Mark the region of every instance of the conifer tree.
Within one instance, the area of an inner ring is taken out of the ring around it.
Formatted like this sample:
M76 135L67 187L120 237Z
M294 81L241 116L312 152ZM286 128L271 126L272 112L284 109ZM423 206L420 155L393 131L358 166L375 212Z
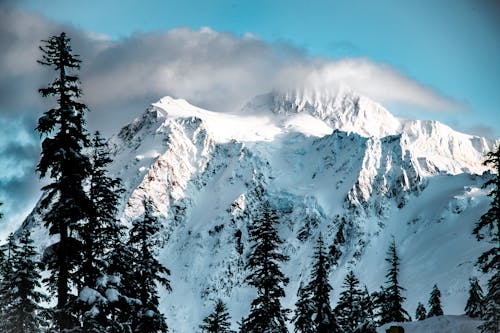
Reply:
M61 332L73 328L77 325L75 314L71 312L71 304L75 297L70 291L79 284L78 277L74 273L81 259L81 244L76 234L77 225L87 216L89 201L83 186L90 168L89 158L82 152L88 141L84 117L87 110L86 105L77 101L81 94L78 76L72 73L80 68L78 56L73 54L69 39L64 32L57 36L53 36L44 41L40 48L43 54L39 63L52 67L57 73L56 79L47 87L39 90L43 97L54 96L57 100L57 106L47 111L39 118L36 130L44 137L42 144L42 153L37 169L42 178L50 174L51 183L43 187L45 194L40 207L46 211L43 217L44 224L48 229L50 235L59 235L58 241L47 248L44 255L44 260L51 273L49 281L50 290L57 294L56 317L56 325Z
M246 267L251 272L246 278L246 282L257 289L257 296L252 302L249 316L243 320L243 332L248 333L287 333L286 323L288 311L282 308L280 299L285 297L284 287L289 282L281 270L279 264L287 260L288 257L279 252L279 246L284 242L279 238L277 230L278 218L276 211L272 210L267 200L262 206L262 214L254 220L253 224L249 226L249 238L252 243L251 250Z
M428 303L429 307L429 311L427 317L439 316L443 315L443 312L440 299L441 297L441 293L437 286L438 285L434 285L430 295L429 301Z
M365 285L362 293L361 304L363 312L365 317L365 321L369 323L373 326L374 326L375 317L374 310L374 304L373 299L368 290L367 286Z
M498 270L500 265L500 181L500 147L499 145L495 151L490 152L486 155L487 159L482 163L485 165L491 165L496 171L496 175L487 181L483 186L483 188L492 187L491 191L487 194L492 198L489 210L481 216L479 221L475 226L473 233L476 237L478 241L488 238L488 240L493 246L492 248L481 255L477 261L484 272L488 272Z
M236 333L230 329L230 316L228 312L227 307L224 302L220 299L218 299L215 305L214 313L213 312L205 318L204 317L203 324L199 326L201 330L206 333Z
M422 303L419 302L416 309L415 315L415 319L419 321L424 320L427 318L427 311L425 307Z
M327 256L326 255L322 236L320 233L313 258L314 262L312 272L312 278L308 288L311 291L314 308L314 320L316 327L316 332L321 333L332 333L341 332L341 331L330 305L330 293L332 289L328 277L329 273Z
M344 280L343 287L343 291L341 292L339 301L335 309L335 313L339 324L345 333L352 333L366 320L365 315L366 315L363 311L362 305L363 299L363 293L359 286L359 281L353 271L349 271Z
M492 198L489 210L481 216L473 231L478 241L486 239L493 245L492 248L482 254L478 259L478 263L484 272L488 272L492 274L488 282L488 290L484 302L485 311L483 316L484 324L480 326L482 333L494 333L500 331L500 234L500 146L497 146L495 151L489 152L486 156L486 160L482 163L485 165L491 165L497 173L483 185L484 188L492 186L492 188L488 195Z
M387 298L387 293L386 289L381 285L379 290L372 293L371 298L373 300L374 312L374 320L378 327L391 321L389 317L388 305Z
M132 227L129 233L129 245L132 250L134 267L132 279L134 285L132 286L138 296L139 304L135 311L132 326L134 333L152 333L167 332L168 329L164 315L158 310L159 302L159 298L156 283L160 284L169 291L171 290L170 284L167 276L170 275L170 271L157 261L155 256L158 248L160 245L159 234L161 227L157 217L153 215L152 209L152 205L149 201L145 206L145 210L144 217L133 222Z
M298 299L295 305L294 315L292 321L294 324L294 333L315 333L315 325L313 321L314 305L311 299L311 295L308 289L301 285L299 288L297 293Z
M470 284L469 295L466 306L464 310L466 315L472 318L482 318L484 313L484 303L483 297L484 299L483 291L479 283L478 279L474 277L469 280Z
M38 268L38 263L34 260L37 253L30 235L29 230L24 230L19 241L20 245L13 245L10 263L13 267L4 281L5 286L9 288L9 294L10 302L4 310L2 318L3 323L2 332L7 333L40 333L47 324L45 320L46 316L44 309L40 305L41 302L47 300L46 296L36 289L41 287L40 281L41 277Z
M14 270L14 259L18 253L18 248L15 242L14 236L11 232L7 239L7 243L1 246L2 259L0 289L0 333L8 329L8 318L10 315L9 309L14 301L15 299L15 284L16 274Z
M486 297L484 314L482 318L484 322L480 327L482 333L496 333L500 332L500 271L496 270L492 277L488 280L488 293Z
M86 332L103 332L106 327L117 325L116 318L111 318L110 310L113 306L112 302L116 300L117 286L113 285L113 281L118 277L110 269L110 258L116 250L114 246L123 236L123 229L116 217L120 196L123 192L120 179L109 177L107 167L113 161L110 157L108 145L97 131L91 140L91 167L89 175L89 197L91 208L85 221L79 225L78 231L82 239L83 261L78 273L83 280L83 284L77 306L82 314L82 326ZM108 299L109 290L113 290L112 299Z
M397 250L394 238L388 250L386 260L390 266L389 270L386 276L385 301L384 311L382 323L383 324L390 322L404 322L409 320L409 316L406 310L403 309L403 304L405 299L402 295L402 291L406 290L399 285L399 271L400 261Z
M311 280L303 292L309 295L309 300L310 304L306 304L307 298L303 297L305 304L301 307L308 311L294 317L297 330L297 320L301 319L303 326L309 329L310 325L307 317L311 318L313 325L312 332L332 333L341 332L341 328L338 324L330 305L330 293L332 289L328 279L328 259L326 255L322 236L320 234L315 248L314 261L311 276Z

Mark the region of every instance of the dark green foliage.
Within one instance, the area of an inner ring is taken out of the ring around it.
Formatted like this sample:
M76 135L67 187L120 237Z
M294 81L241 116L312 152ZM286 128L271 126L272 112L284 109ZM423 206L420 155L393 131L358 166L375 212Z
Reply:
M344 280L343 287L338 303L335 309L336 318L340 326L341 326L345 333L350 333L354 332L356 328L366 321L366 314L363 308L363 292L359 286L359 281L352 270L346 276Z
M470 284L469 295L466 306L464 310L466 315L472 318L482 318L484 311L484 297L482 288L479 284L478 279L474 277L469 280Z
M473 233L479 241L486 238L493 244L492 248L484 253L479 257L478 262L483 271L486 272L494 271L500 269L500 201L500 145L494 152L490 152L485 156L487 157L483 164L486 165L492 165L496 171L496 175L487 181L483 186L485 188L492 186L492 188L488 195L492 198L490 208L480 219L473 230Z
M429 311L427 317L439 316L443 315L443 312L440 299L441 297L441 293L437 286L438 285L434 285L433 289L431 292L430 297L428 303L429 307Z
M328 260L326 256L322 237L320 234L315 250L313 267L309 284L300 292L300 298L295 313L294 319L296 332L316 332L333 333L341 331L331 307L329 298L332 288L329 282Z
M167 278L170 274L169 270L159 263L156 257L156 252L161 243L159 237L161 226L156 216L152 215L152 203L146 203L145 208L144 218L134 221L131 229L129 233L129 245L132 252L133 272L131 278L132 288L135 292L140 302L135 310L134 317L132 323L133 333L153 333L166 332L168 329L164 315L159 312L159 299L156 282L170 291L170 284Z
M46 311L40 306L40 302L48 300L45 295L37 290L41 286L40 281L41 277L38 268L38 264L35 259L37 253L34 246L28 230L24 230L19 241L19 245L15 244L13 236L9 236L8 245L7 244L9 254L6 263L10 268L5 271L0 286L0 290L2 297L2 307L0 325L1 331L5 333L37 333L42 332L42 329L47 326L46 317Z
M254 220L253 224L249 226L249 238L252 243L251 250L246 267L251 272L246 278L246 282L257 289L257 297L252 301L250 313L248 317L244 319L242 331L246 333L286 333L287 329L285 324L288 311L282 308L280 299L285 297L284 287L288 282L288 278L285 277L279 266L280 263L288 260L288 257L279 252L279 247L283 242L279 237L276 227L278 223L278 217L276 211L272 210L268 202L265 202L262 206L262 214Z
M500 332L500 272L498 269L488 281L488 292L486 296L484 313L482 318L484 322L480 327L482 333L496 333Z
M52 67L57 73L56 79L47 87L39 90L43 97L54 96L57 100L57 106L47 111L39 118L36 130L44 137L42 144L42 154L37 169L42 178L49 174L52 182L42 188L46 192L41 202L41 208L46 210L43 220L51 235L59 235L59 240L48 248L44 257L47 268L52 272L48 282L51 290L57 294L56 322L60 330L70 329L76 326L75 314L70 312L70 305L75 296L70 293L73 287L79 285L79 277L74 273L81 259L81 244L75 233L79 223L86 218L89 207L89 201L83 187L90 169L90 162L83 152L83 148L88 145L88 141L84 118L87 107L76 100L81 96L78 77L70 72L80 68L80 60L72 52L70 40L63 32L59 36L53 36L46 40L40 48L43 54L39 63Z
M314 309L314 305L311 299L311 294L309 290L301 285L299 288L297 293L298 299L295 305L294 315L292 321L294 324L294 332L299 333L315 333L315 325L313 319Z
M89 178L89 196L91 208L87 219L79 225L78 230L82 240L83 261L78 272L83 284L77 306L82 315L81 321L84 332L103 332L107 329L124 326L130 319L117 318L116 302L118 302L117 295L121 295L119 282L121 278L111 265L113 256L117 255L121 250L124 227L117 221L116 216L120 196L123 192L120 179L108 177L107 167L112 161L110 157L108 146L97 131L92 139L91 168ZM121 268L128 266L121 262Z
M228 312L227 308L224 302L220 299L218 299L215 305L214 313L213 312L205 318L204 317L203 324L199 326L201 330L206 333L235 333L230 328L230 316Z
M402 291L406 290L399 285L399 270L400 262L396 246L394 238L388 250L386 260L389 264L389 270L386 276L386 285L384 293L385 302L382 305L381 313L382 312L381 324L392 322L402 322L409 321L410 318L406 310L403 309L403 304L405 299L402 295Z
M415 315L415 319L419 321L423 320L427 318L427 311L425 307L422 303L419 302L416 309Z
M492 274L488 282L488 291L484 300L484 313L482 318L485 323L480 327L482 333L496 333L500 331L500 234L500 146L497 146L495 151L490 152L486 155L486 159L483 164L486 165L492 165L496 172L494 176L484 184L484 188L491 186L492 188L488 195L492 198L490 208L480 219L473 230L473 234L480 240L486 239L493 245L491 249L483 253L478 259L478 263L484 272L488 272Z

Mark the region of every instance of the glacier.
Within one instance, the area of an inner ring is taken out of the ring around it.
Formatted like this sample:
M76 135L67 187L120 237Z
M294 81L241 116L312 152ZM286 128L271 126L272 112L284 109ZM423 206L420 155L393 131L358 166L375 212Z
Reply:
M471 233L474 224L488 208L489 200L481 186L492 174L482 163L485 154L499 142L461 133L435 121L402 119L394 116L381 105L344 87L335 91L301 90L275 91L255 97L240 110L230 113L210 111L191 105L185 100L165 97L150 106L146 111L109 140L114 160L109 171L122 179L126 190L119 210L121 221L128 225L143 214L143 198L150 199L164 226L162 233L164 246L158 253L161 262L171 270L172 293L161 290L161 308L172 332L195 332L203 317L211 311L214 300L221 297L228 305L234 324L248 314L255 291L244 284L246 256L249 250L247 225L254 215L255 187L265 187L267 198L280 215L280 235L285 241L282 251L291 257L282 269L290 278L284 306L293 309L299 284L308 280L313 247L321 231L332 257L331 283L333 287L332 303L336 302L342 282L348 270L353 270L372 293L384 283L386 270L384 258L390 241L394 236L401 256L401 284L405 287L406 309L413 315L418 302L426 303L433 284L440 287L445 315L461 315L465 306L469 277L481 275L474 265L476 258L487 248L487 244L477 242ZM41 210L36 206L22 227L31 227L41 249L50 242L40 222Z

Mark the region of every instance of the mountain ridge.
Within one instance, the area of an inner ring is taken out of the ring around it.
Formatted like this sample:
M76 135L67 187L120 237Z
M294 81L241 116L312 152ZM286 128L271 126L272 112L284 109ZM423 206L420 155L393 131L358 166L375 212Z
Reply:
M292 259L283 267L291 281L287 289L286 306L293 308L297 286L308 278L309 263L316 237L321 232L329 249L333 270L330 277L335 289L331 299L336 300L343 277L348 269L353 269L372 292L384 281L383 265L386 246L393 235L397 240L402 256L402 283L408 290L406 306L411 313L423 294L436 282L441 286L446 313L458 314L464 307L469 277L476 273L473 262L485 247L471 236L472 225L486 209L488 200L481 185L488 176L478 157L492 142L454 132L446 133L454 149L442 149L444 136L424 136L420 140L436 139L435 155L421 159L429 147L421 147L405 132L376 137L342 130L308 112L273 112L272 105L264 104L252 111L247 106L239 112L231 114L218 113L191 106L187 101L164 97L109 140L114 160L109 171L123 179L126 191L119 210L122 222L128 225L143 214L143 200L148 198L164 226L163 237L165 244L158 257L172 272L172 294L162 292L161 305L174 332L194 332L213 300L220 297L228 302L235 322L248 313L249 301L255 292L243 283L245 274L244 265L249 247L246 227L255 215L255 189L259 186L265 189L265 198L281 215L280 236L286 240L282 250ZM47 239L40 225L40 217L35 209L31 219L36 239ZM460 147L473 147L474 151L465 149L464 158L458 161L451 159ZM442 131L439 125L428 132ZM340 243L339 232L345 240Z

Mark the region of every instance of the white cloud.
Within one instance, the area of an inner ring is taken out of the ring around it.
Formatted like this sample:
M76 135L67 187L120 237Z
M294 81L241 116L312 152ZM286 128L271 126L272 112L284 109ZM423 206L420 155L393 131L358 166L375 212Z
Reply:
M309 58L299 49L285 43L271 44L260 40L251 34L241 37L214 31L206 27L196 31L184 28L164 32L137 34L122 40L112 41L108 36L54 23L41 16L13 9L7 9L0 6L0 43L2 47L0 54L0 119L23 118L23 126L38 139L33 130L36 118L50 105L51 101L43 101L36 90L49 82L53 72L37 64L36 60L40 57L39 41L64 30L73 38L73 49L83 60L81 74L84 92L84 101L90 106L89 123L92 130L99 129L109 134L137 115L151 103L166 95L172 95L210 109L224 112L236 110L255 95L275 89L287 89L306 84L328 89L342 82L381 103L399 103L419 106L425 110L446 112L464 109L459 103L414 80L385 64L375 63L367 59L350 59L332 61ZM14 181L3 180L0 196L16 202L16 208L31 203L38 194L34 190L31 198L26 190L16 196L16 188L30 189L38 186L37 175L28 173L23 178L16 177ZM13 222L14 213L7 210L7 220ZM35 165L34 153L25 157ZM3 208L15 206L6 203ZM8 162L12 156L3 157ZM8 151L16 151L16 146Z

